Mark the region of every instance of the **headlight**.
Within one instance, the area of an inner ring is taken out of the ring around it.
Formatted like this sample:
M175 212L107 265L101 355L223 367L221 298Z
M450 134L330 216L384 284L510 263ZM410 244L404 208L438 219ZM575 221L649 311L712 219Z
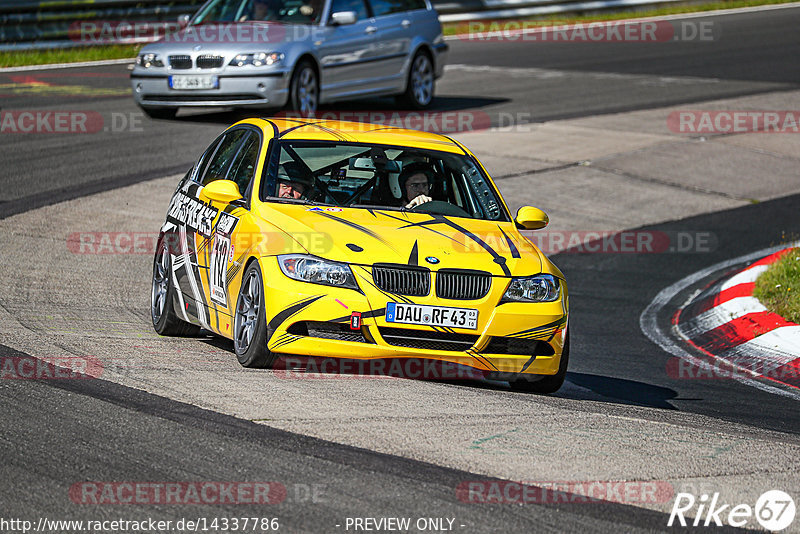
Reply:
M353 289L358 289L353 273L347 264L325 260L313 256L298 254L292 254L278 256L278 262L283 273L290 278L306 282Z
M551 302L557 300L560 295L560 284L559 279L549 274L542 274L530 277L513 278L503 298L503 301L536 302Z
M138 66L142 66L143 68L156 67L163 67L164 64L157 54L151 53L144 53L137 56L136 63Z
M279 62L284 58L284 54L274 52L270 53L266 52L260 52L258 53L245 53L236 55L229 64L231 66L240 66L251 65L256 67L273 65Z

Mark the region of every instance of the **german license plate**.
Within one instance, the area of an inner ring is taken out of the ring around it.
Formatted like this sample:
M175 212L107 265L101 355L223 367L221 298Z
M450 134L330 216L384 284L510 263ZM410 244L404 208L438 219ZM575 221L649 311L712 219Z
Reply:
M385 320L390 323L398 323L456 328L477 329L478 309L473 309L420 305L389 302L386 307Z
M186 90L192 90L215 89L219 87L218 76L200 76L178 75L173 75L169 77L169 85L171 89Z

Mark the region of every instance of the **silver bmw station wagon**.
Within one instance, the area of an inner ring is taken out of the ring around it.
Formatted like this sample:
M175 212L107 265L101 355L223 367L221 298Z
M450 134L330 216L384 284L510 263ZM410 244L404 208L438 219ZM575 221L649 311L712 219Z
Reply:
M429 106L434 94L435 79L442 75L448 47L444 41L438 16L428 0L208 0L193 17L185 17L180 22L181 29L142 49L131 74L132 90L137 103L150 117L173 118L179 107L229 106L271 108L287 107L302 114L313 114L319 104L375 96L395 95L412 110Z

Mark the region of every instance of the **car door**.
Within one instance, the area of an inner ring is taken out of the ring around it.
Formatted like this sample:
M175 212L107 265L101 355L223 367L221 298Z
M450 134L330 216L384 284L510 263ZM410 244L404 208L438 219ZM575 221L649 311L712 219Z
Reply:
M404 61L409 60L411 42L414 32L411 14L407 12L407 7L412 3L407 0L368 0L372 11L376 28L376 55L379 59L374 63L374 75L388 85L396 85L403 74Z
M375 44L375 35L377 28L369 13L365 0L332 0L329 13L352 11L357 14L357 22L349 25L332 25L329 21L324 30L324 38L318 48L321 71L321 88L325 99L333 98L362 91L368 91L373 78L375 78L374 63L376 55Z
M217 174L211 165L204 181L204 185L220 179L233 181L238 187L243 199L231 202L223 202L208 200L208 205L217 211L211 235L198 242L198 265L211 329L223 335L230 336L233 328L232 319L237 296L230 291L230 281L242 267L242 258L246 251L247 236L238 235L243 227L251 227L247 224L240 224L241 220L250 217L249 200L252 193L252 186L262 143L261 133L255 128L244 128L237 144L227 149L227 155L223 155L219 158L228 160Z
M245 129L237 129L225 133L211 145L192 172L189 180L185 181L173 197L168 214L167 221L175 225L177 231L178 241L173 260L173 269L180 291L179 302L185 315L193 319L203 327L211 329L209 310L209 294L207 290L207 275L204 271L208 264L205 258L206 248L211 242L220 209L201 198L203 186L213 180L225 175L236 151L247 133Z

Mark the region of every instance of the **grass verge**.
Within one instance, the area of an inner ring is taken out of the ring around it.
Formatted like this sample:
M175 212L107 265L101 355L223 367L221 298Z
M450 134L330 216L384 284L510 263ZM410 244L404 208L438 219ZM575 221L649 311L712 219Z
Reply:
M28 50L14 51L0 51L0 68L21 66L79 62L88 61L116 59L134 58L137 54L142 45L104 45L88 47L82 47L59 49Z
M728 9L790 3L785 0L719 0L711 2L698 4L672 5L649 9L645 8L582 15L576 14L559 14L543 16L521 17L479 21L484 25L485 31L492 31L491 25L494 21L501 26L494 28L502 32L502 24L510 20L521 21L535 21L542 22L544 27L548 21L559 24L626 19L652 17ZM449 22L443 24L444 35L454 35L468 31L468 22Z
M771 266L757 279L754 294L769 310L792 322L800 324L800 248L794 248Z

